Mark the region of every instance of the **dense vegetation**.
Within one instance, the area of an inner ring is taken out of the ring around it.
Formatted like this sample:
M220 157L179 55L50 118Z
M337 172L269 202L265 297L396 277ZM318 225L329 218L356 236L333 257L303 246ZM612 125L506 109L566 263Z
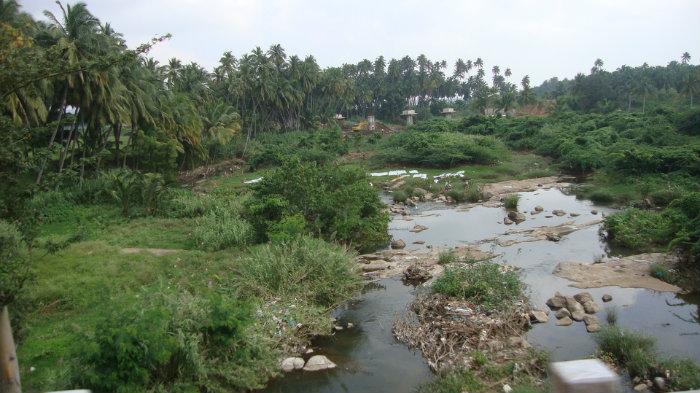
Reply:
M624 67L608 73L598 60L589 74L532 88L527 75L518 86L508 80L512 71L494 65L488 82L483 59L458 60L450 73L445 62L424 57L366 61L321 69L313 57L288 56L282 47L258 48L238 58L226 51L213 71L172 58L165 66L147 56L149 49L170 36L159 37L130 50L119 33L90 13L85 4L61 5L46 14L47 21L34 21L13 0L0 0L0 295L0 307L10 306L25 387L34 392L82 386L102 392L143 392L242 391L259 387L277 373L279 357L332 330L328 311L361 289L352 254L386 246L388 216L367 174L367 166L414 166L436 175L439 168L463 168L466 177L446 180L407 179L392 194L396 202L443 191L454 201L476 201L482 198L480 183L509 178L551 175L555 169L589 177L578 193L599 202L613 203L631 208L608 218L605 225L613 243L638 250L674 247L697 265L700 247L700 113L692 103L698 88L698 70L687 55L662 67ZM493 264L478 264L469 269L450 268L435 284L436 292L469 299L493 309L505 308L521 291L515 273L503 273ZM227 177L205 194L181 186L175 181L182 170L235 158L262 180L255 185L243 185L240 172ZM420 122L403 133L346 137L333 117L338 112L355 119L372 114L385 121L397 121L402 110L416 108ZM449 391L475 390L474 370L458 370L428 390ZM446 105L458 109L459 119L432 119ZM495 378L513 370L482 364ZM371 159L338 158L351 152L364 154ZM454 261L445 253L442 264ZM667 367L691 367L682 362Z

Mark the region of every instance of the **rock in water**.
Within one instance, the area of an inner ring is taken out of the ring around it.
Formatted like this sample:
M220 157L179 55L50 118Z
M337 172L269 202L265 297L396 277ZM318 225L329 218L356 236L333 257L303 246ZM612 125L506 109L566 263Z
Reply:
M556 209L552 211L552 215L553 214L557 216L562 216L566 214L566 212L562 210L558 209Z
M567 297L565 298L566 302L566 307L572 315L572 316L577 313L583 314L584 313L584 309L583 307L575 298L571 297Z
M556 325L559 326L569 326L573 323L572 319L568 317L564 317L556 321Z
M326 356L320 355L314 355L308 360L303 368L304 371L317 371L335 368L336 364L330 361Z
M591 300L583 304L584 310L587 314L593 314L597 313L600 309L600 307L598 304Z
M582 311L577 311L572 313L571 314L571 319L575 320L576 321L582 321L584 318L586 314Z
M561 319L567 317L571 318L571 313L565 308L561 308L555 313L555 317L558 319Z
M280 368L281 366L282 371L286 372L290 372L296 369L300 369L304 367L305 362L304 362L303 358L297 357L291 357L284 359L281 363Z
M391 248L394 249L401 249L405 248L406 244L402 239L397 239L399 240L392 240L391 244Z
M539 206L535 206L534 210L538 212L542 212L543 211L543 207L538 205Z
M609 302L613 300L612 296L608 294L604 294L602 297L602 301L605 302Z
M421 225L417 224L410 230L408 231L415 233L416 233L429 229L428 227Z
M533 323L545 323L548 321L548 317L546 313L544 311L538 310L534 310L530 311L530 318Z
M596 215L598 214L598 211L594 209L592 211L591 209L591 214Z
M552 309L560 309L566 307L566 301L565 297L558 292L553 296L553 297L547 300L546 304Z
M653 381L654 385L658 390L665 391L666 389L666 380L662 377L655 377Z
M584 315L583 320L586 325L600 325L600 323L597 317L593 315Z
M590 325L586 325L586 329L589 333L593 333L598 332L601 328L602 327L598 324L588 324Z
M526 220L526 216L523 213L515 211L509 211L508 214L508 218L513 221L517 223L518 223L522 222Z
M581 292L574 295L574 299L580 303L585 304L586 302L593 301L593 299L592 295L588 292Z

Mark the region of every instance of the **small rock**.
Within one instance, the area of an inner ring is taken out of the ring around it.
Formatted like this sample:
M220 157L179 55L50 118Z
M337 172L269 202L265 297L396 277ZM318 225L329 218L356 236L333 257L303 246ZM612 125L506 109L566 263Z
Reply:
M391 248L394 249L401 249L405 248L406 244L402 239L397 239L399 240L392 240L391 243Z
M305 352L305 354L310 354L314 352L315 351L311 348L308 348Z
M423 244L426 242L423 240L417 240L412 243L414 244Z
M662 391L666 390L666 381L664 378L660 377L655 377L653 381L654 385L657 389Z
M569 326L573 323L572 319L568 317L563 317L565 318L558 319L556 322L556 326Z
M510 393L514 390L509 386L511 385L506 384L504 386L503 384L502 391L505 393Z
M513 224L513 221L511 220L507 217L505 217L503 221L503 222L505 225L509 225Z
M320 355L314 355L308 360L303 368L304 371L316 371L335 368L336 364L330 361L326 356Z
M641 392L642 391L646 391L648 390L648 386L644 383L641 383L634 386L634 390L637 391Z
M408 206L411 207L415 207L415 204L413 200L411 199L407 199L405 203L407 207Z
M575 298L571 297L565 297L566 304L566 308L572 313L572 315L577 312L584 313L584 311L583 307Z
M612 296L608 294L604 294L602 297L602 301L605 302L609 302L613 300Z
M557 292L553 297L547 300L546 304L552 309L558 309L566 307L566 300L564 296L563 296Z
M523 213L515 211L509 211L508 214L508 218L516 223L518 223L522 222L526 220L526 216Z
M492 193L488 191L483 191L481 196L483 200L487 201L491 199L493 197L493 193Z
M552 211L552 214L558 216L562 216L566 214L566 212L562 210L558 209L556 209Z
M354 327L354 324L352 322L348 322L347 324L347 328L350 329Z
M554 216L550 215L545 215L545 218L551 218Z
M598 211L594 209L592 211L591 209L591 214L596 215L598 214Z
M304 362L303 358L297 357L290 357L285 359L281 362L280 367L284 372L290 372L296 369L300 369L304 367L305 362Z
M547 233L546 235L546 239L553 242L558 242L561 240L561 236L557 234L551 233Z
M579 322L583 320L586 314L583 312L581 311L571 312L571 319L573 319L575 321L579 321Z
M534 210L538 212L542 212L544 210L543 207L538 205L539 206L535 206Z
M555 317L558 319L561 319L567 317L571 318L571 313L565 308L561 308L555 313Z
M546 313L544 311L538 310L531 310L530 313L530 318L533 323L545 323L548 321L548 317Z
M338 332L343 330L344 328L342 326L338 325L334 325L333 328L334 330Z
M600 311L600 307L598 304L591 300L583 304L584 310L587 314L594 314Z
M580 303L585 304L586 302L593 301L593 299L592 295L588 292L581 292L574 295L574 299Z
M600 325L600 323L597 317L593 315L584 315L583 320L586 325Z
M407 283L416 284L422 283L430 279L432 276L428 270L423 268L416 264L413 264L406 268L403 275L403 278Z
M591 325L586 325L586 329L589 333L593 333L598 332L601 328L602 327L598 324L589 324Z
M416 233L429 229L428 227L418 224L408 231Z

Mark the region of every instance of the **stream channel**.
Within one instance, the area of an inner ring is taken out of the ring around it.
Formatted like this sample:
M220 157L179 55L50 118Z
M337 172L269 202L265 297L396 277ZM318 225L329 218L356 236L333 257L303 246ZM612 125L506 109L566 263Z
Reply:
M414 297L416 288L404 285L398 278L385 278L370 283L363 294L334 314L341 322L353 322L354 327L314 342L315 354L323 354L339 366L335 369L318 372L293 372L271 382L263 392L388 392L413 392L416 387L432 378L432 374L419 352L412 351L394 339L391 330L394 319L404 312ZM410 209L410 221L393 214L388 233L395 239L404 239L408 251L430 246L441 249L467 244L480 244L481 249L499 255L493 260L519 267L533 306L545 309L545 301L557 291L569 297L583 290L570 287L568 280L554 276L552 272L559 262L569 261L592 263L601 257L614 255L600 234L600 224L589 226L564 236L559 242L545 240L522 242L500 247L493 239L504 236L507 227L502 223L506 213L502 207L448 205L427 201ZM616 308L618 325L654 336L660 352L670 356L689 357L700 362L700 325L697 321L699 297L634 288L605 287L586 289L604 308L597 316L604 322L606 308ZM590 222L614 211L552 188L520 193L519 211L529 212L539 205L546 211L537 215L528 215L525 221L517 225L518 229L560 224L570 221L580 224ZM586 358L595 352L596 344L582 322L566 327L555 327L555 319L551 314L548 323L534 325L525 337L532 345L550 352L552 361ZM429 227L426 231L415 233L408 230L417 224ZM603 304L599 300L603 294L611 294L614 300ZM550 215L553 209L562 209L568 214L561 217ZM570 212L579 213L578 217L569 217ZM425 244L412 244L419 239ZM590 213L595 208L599 215Z

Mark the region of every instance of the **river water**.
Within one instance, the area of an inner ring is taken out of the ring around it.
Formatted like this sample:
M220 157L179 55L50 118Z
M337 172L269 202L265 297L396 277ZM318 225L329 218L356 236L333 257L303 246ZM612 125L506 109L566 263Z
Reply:
M537 215L527 215L527 220L518 225L504 226L504 209L478 205L470 208L433 203L422 203L411 210L410 221L394 215L388 229L393 238L405 240L408 250L426 247L448 248L458 245L479 243L482 249L497 254L496 261L519 267L522 280L527 284L531 303L536 307L545 308L545 301L557 291L571 296L582 290L568 286L568 280L554 276L552 272L558 263L566 261L592 263L600 257L614 255L600 234L600 224L593 225L567 235L558 242L544 240L518 243L503 247L486 239L518 239L516 235L504 235L505 231L512 228L523 229L572 221L576 224L587 223L613 211L609 208L593 205L591 201L580 200L557 189L520 193L519 211L529 212L540 204L546 211ZM363 295L335 314L340 320L354 323L355 327L338 333L315 343L315 353L324 354L339 365L335 370L314 373L294 372L272 382L263 392L409 392L432 377L430 371L418 352L411 351L393 338L391 328L394 319L404 311L413 298L415 289L404 285L397 279L382 279L371 284ZM662 293L644 289L607 287L587 289L603 307L616 309L618 325L643 332L656 338L659 350L666 355L688 357L700 362L700 325L697 321L700 299L696 296L681 296L671 293ZM553 314L548 323L535 325L528 333L527 338L530 343L549 352L553 360L570 360L589 356L596 350L593 336L586 332L584 323L576 323L568 327L556 327ZM416 223L430 228L420 233L408 232ZM603 304L599 299L604 294L613 295L613 301ZM565 210L567 215L560 217L550 215L553 209ZM597 315L605 322L605 309ZM416 240L425 241L422 245L412 244ZM578 217L569 217L570 212L579 213ZM592 215L591 209L597 209L598 215Z

